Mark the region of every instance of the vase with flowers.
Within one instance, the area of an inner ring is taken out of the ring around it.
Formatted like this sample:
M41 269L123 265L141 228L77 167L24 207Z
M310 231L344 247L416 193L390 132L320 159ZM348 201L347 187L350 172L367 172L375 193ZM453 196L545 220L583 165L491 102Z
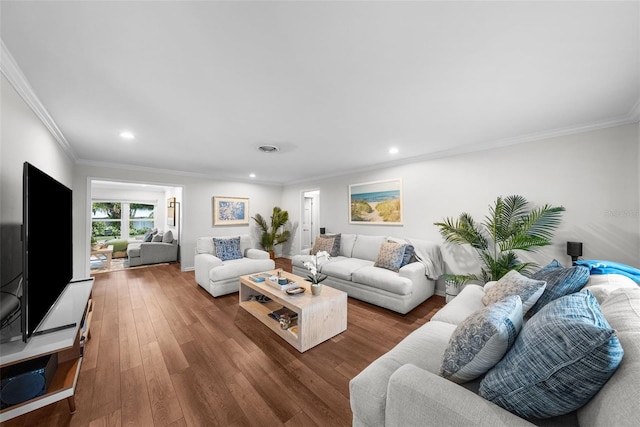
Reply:
M304 262L304 266L309 270L310 274L308 275L306 280L310 282L311 291L313 295L320 295L322 288L322 283L327 277L327 275L324 275L318 272L318 263L324 261L325 262L329 260L330 256L327 251L319 251L316 255L312 256L312 262L310 261Z

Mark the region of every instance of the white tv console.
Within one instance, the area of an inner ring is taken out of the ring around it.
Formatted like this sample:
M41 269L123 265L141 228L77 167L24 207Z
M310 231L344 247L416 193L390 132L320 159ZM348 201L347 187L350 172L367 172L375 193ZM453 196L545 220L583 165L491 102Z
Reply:
M89 329L92 313L92 307L91 294L94 282L93 278L71 281L52 309L44 320L39 330L49 332L32 336L26 344L20 339L0 344L0 369L47 355L57 353L58 357L58 366L45 394L22 403L5 408L0 411L0 423L58 401L67 399L71 413L75 412L75 390L82 360L80 345L82 336L86 339L90 338ZM55 329L68 325L75 325L58 330Z

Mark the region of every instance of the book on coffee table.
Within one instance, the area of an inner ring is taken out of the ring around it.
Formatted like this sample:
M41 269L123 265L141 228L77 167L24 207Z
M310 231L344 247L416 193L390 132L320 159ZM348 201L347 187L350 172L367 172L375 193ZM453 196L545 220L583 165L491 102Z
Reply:
M281 307L283 308L271 312L271 313L267 314L272 318L277 321L279 321L281 316L286 313L292 321L298 318L298 314L292 310L285 307Z

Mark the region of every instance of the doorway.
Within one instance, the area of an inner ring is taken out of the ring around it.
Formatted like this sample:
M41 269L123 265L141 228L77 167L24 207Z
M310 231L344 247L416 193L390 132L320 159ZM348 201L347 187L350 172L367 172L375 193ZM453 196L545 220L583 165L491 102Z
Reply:
M181 228L182 218L181 206L183 187L167 184L156 184L140 182L129 182L106 179L90 178L88 180L87 208L88 212L87 237L88 252L87 274L101 273L128 268L127 250L129 243L141 241L148 231L156 229L160 232L171 231L174 239L178 241L178 261L180 261Z
M301 244L301 249L311 248L315 239L320 233L319 220L320 198L320 190L304 191L302 201L302 221Z

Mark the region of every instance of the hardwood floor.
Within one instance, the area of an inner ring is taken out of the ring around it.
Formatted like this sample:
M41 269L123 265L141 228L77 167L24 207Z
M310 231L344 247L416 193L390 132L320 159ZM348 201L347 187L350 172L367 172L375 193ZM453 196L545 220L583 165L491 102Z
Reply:
M348 302L348 326L345 332L301 354L256 319L238 307L238 293L214 298L196 284L193 272L181 272L178 264L96 275L93 293L95 304L91 330L92 338L87 342L76 394L77 412L71 416L65 400L6 422L3 426L253 426L349 426L352 421L347 382L369 364L430 318L444 305L444 297L434 296L405 316L350 298Z

